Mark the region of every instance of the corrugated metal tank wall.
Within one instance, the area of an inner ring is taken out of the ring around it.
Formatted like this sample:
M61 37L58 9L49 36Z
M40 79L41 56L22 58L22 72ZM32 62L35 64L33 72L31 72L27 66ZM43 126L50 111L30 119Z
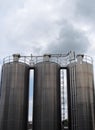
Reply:
M23 63L13 62L11 63L7 63L3 65L2 70L2 75L1 88L1 92L0 113L0 130L27 130L27 126L28 104L28 98L29 80L29 66Z
M1 97L1 72L0 74L0 99Z
M60 66L58 64L50 62L43 62L35 65L34 78L34 95L33 112L33 130L61 130L61 111L60 94Z
M69 116L70 130L93 130L95 129L94 122L95 118L94 120L94 89L93 72L93 65L89 63L83 62L81 63L71 63L68 67L68 83L69 81L68 86L68 102L69 110L68 108L69 114Z

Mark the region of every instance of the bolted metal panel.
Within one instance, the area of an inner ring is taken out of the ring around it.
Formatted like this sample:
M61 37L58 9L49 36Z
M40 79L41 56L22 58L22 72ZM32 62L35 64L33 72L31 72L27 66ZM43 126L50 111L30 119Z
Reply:
M23 63L15 62L11 63L8 63L3 65L2 70L2 75L1 88L1 92L0 109L0 130L27 130L28 111L28 98L29 80L29 66Z
M93 130L95 129L94 124L94 89L93 72L93 65L89 63L83 62L79 63L71 63L68 67L68 78L69 76L68 91L69 94L68 99L68 103L69 109L68 107L69 114L70 130Z
M35 65L34 76L34 91L33 114L33 130L60 130L61 128L61 110L60 93L60 66L58 64L50 62L43 62Z

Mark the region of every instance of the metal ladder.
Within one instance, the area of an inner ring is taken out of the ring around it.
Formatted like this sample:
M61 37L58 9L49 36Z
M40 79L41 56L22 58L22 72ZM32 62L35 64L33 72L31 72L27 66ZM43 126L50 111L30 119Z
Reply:
M64 93L64 70L61 70L61 120L62 122L65 118L65 106Z

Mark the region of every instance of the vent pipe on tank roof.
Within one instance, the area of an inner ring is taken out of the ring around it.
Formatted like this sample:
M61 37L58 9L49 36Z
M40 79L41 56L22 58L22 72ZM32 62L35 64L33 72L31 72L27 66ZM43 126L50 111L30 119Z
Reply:
M43 61L50 61L51 55L49 54L44 54L43 59Z
M13 60L14 62L18 62L20 57L20 54L13 54Z
M76 59L77 57L77 62L81 64L82 64L84 56L83 54L81 54L77 55Z

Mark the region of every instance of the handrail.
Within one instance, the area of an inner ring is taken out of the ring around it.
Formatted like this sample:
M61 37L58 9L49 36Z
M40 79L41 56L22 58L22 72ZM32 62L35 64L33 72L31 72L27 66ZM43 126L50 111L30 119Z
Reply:
M32 65L34 65L40 62L43 62L46 55L47 57L48 55L48 58L49 56L48 61L58 63L61 67L65 67L69 64L75 62L77 62L77 57L76 59L77 56L75 56L75 53L72 57L71 53L66 53L68 54L47 54L47 56L46 54L42 56L31 56L33 55L29 56L24 56L16 55L18 56L17 59L18 57L17 61L23 63L25 63L31 66ZM79 55L79 56L83 56L82 59L83 62L85 62L93 64L93 61L92 57L91 57L87 55ZM14 62L14 54L13 56L9 56L4 58L3 60L3 64Z

